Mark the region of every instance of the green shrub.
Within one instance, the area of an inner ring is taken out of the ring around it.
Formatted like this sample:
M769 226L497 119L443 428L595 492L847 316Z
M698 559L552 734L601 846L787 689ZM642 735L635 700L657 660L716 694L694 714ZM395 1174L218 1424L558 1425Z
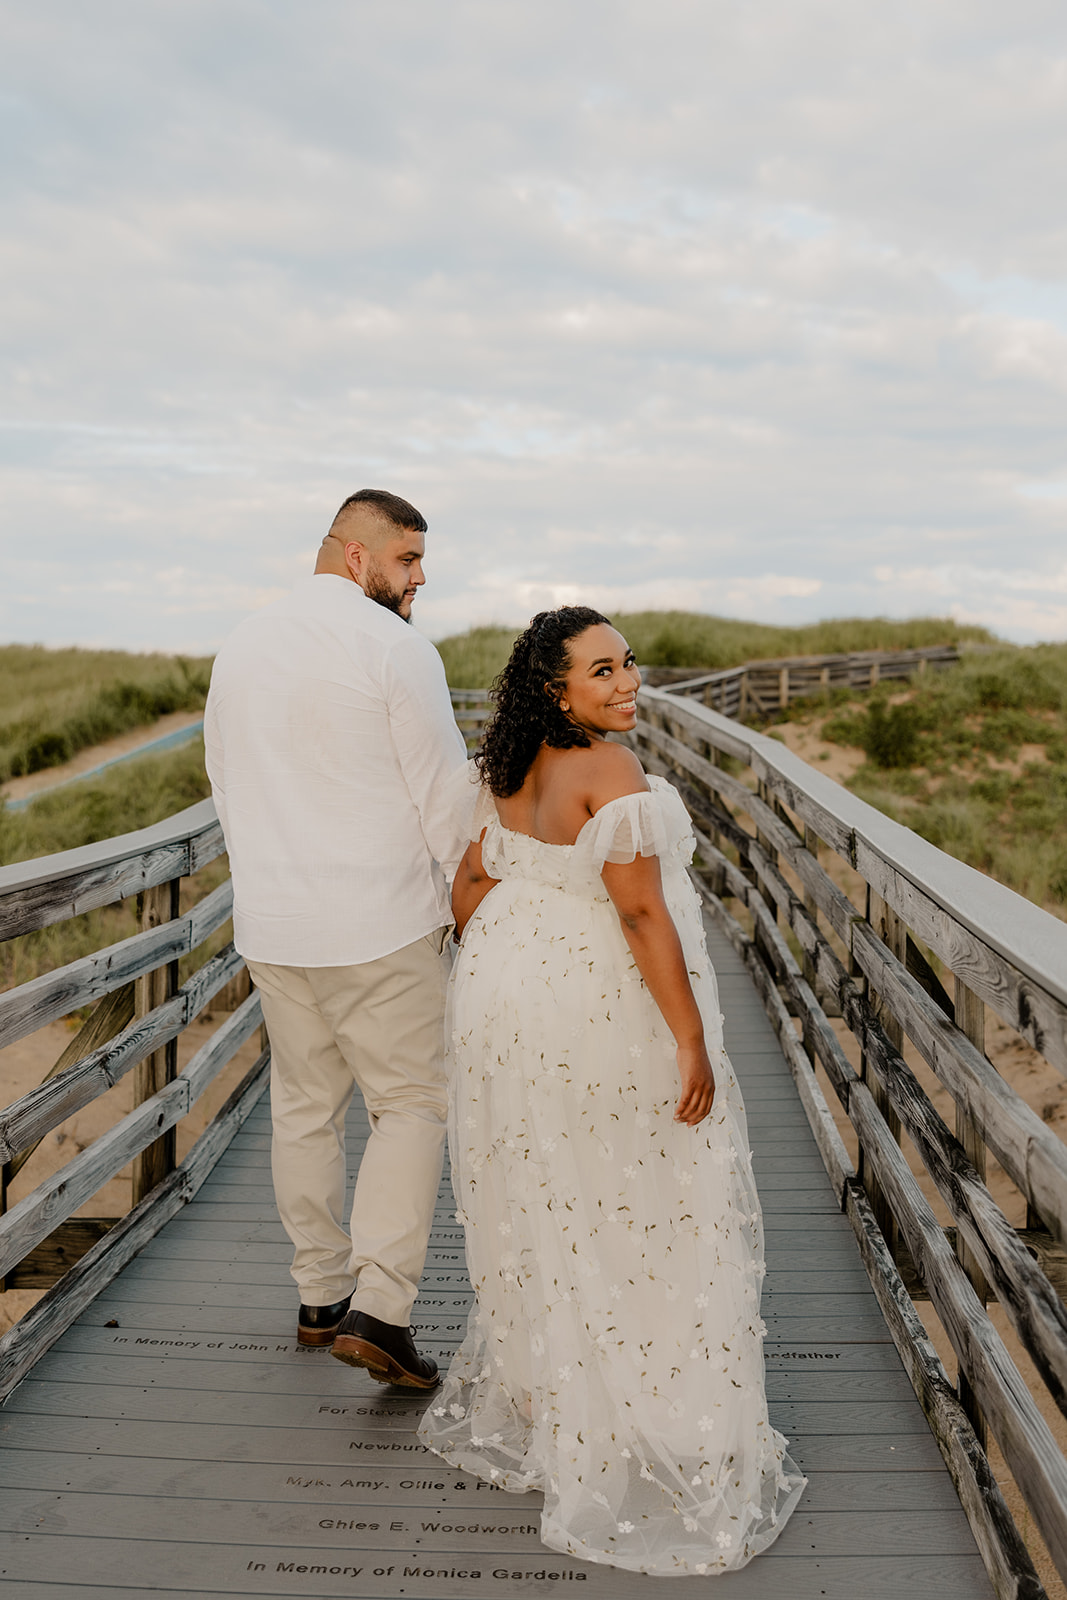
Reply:
M862 729L862 747L876 766L884 768L907 768L917 763L920 752L921 716L916 706L909 702L890 704L878 699L871 701Z

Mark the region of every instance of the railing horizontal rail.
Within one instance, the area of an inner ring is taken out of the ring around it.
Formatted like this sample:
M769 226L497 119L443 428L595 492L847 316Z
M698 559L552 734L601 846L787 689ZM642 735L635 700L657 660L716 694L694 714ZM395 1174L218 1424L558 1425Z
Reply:
M133 1157L182 1119L219 1070L262 1022L259 995L252 995L218 1030L178 1077L130 1113L0 1218L0 1277L16 1264Z
M157 824L95 844L0 868L0 942L123 900L139 892L194 873L223 852L225 845L212 800L205 800Z
M258 1102L269 1080L269 1051L264 1051L236 1088L180 1166L176 1167L156 1188L103 1236L0 1340L0 1402L6 1399L53 1343L152 1237L195 1196L234 1136Z
M242 969L245 963L230 945L199 969L177 993L121 1031L115 1038L33 1089L0 1112L0 1161L8 1161L116 1084L150 1053L177 1036Z
M95 1001L143 975L192 951L232 916L233 894L229 879L182 916L149 929L28 982L0 996L0 1047L13 1043L49 1023Z

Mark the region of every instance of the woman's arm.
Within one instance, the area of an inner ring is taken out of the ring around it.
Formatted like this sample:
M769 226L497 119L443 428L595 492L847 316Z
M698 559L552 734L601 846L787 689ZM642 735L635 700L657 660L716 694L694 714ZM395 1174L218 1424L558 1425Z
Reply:
M487 875L483 863L480 839L469 844L457 870L452 890L452 907L456 925L454 938L460 939L471 916L483 899L498 881Z
M638 856L630 864L604 864L602 878L619 916L625 936L646 985L677 1044L677 1062L682 1086L674 1118L693 1127L710 1112L715 1094L715 1080L705 1044L703 1022L691 986L678 933L663 896L658 858Z

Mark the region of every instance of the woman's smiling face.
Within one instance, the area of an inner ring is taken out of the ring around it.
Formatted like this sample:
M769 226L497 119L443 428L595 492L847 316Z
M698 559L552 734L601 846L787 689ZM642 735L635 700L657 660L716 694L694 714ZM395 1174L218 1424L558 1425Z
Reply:
M560 696L560 707L586 732L601 736L613 732L630 732L636 724L636 695L640 685L640 675L636 667L633 654L622 635L608 623L590 626L567 643L570 663Z

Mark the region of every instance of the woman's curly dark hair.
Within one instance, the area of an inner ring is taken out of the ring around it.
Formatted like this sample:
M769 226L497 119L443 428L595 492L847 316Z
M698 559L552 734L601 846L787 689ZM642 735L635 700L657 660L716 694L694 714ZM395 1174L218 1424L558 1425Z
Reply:
M510 658L490 690L495 706L474 759L482 779L496 797L513 796L520 788L541 745L562 749L590 746L590 738L559 707L559 693L571 664L567 643L593 626L610 620L589 606L567 606L537 614L514 644Z

